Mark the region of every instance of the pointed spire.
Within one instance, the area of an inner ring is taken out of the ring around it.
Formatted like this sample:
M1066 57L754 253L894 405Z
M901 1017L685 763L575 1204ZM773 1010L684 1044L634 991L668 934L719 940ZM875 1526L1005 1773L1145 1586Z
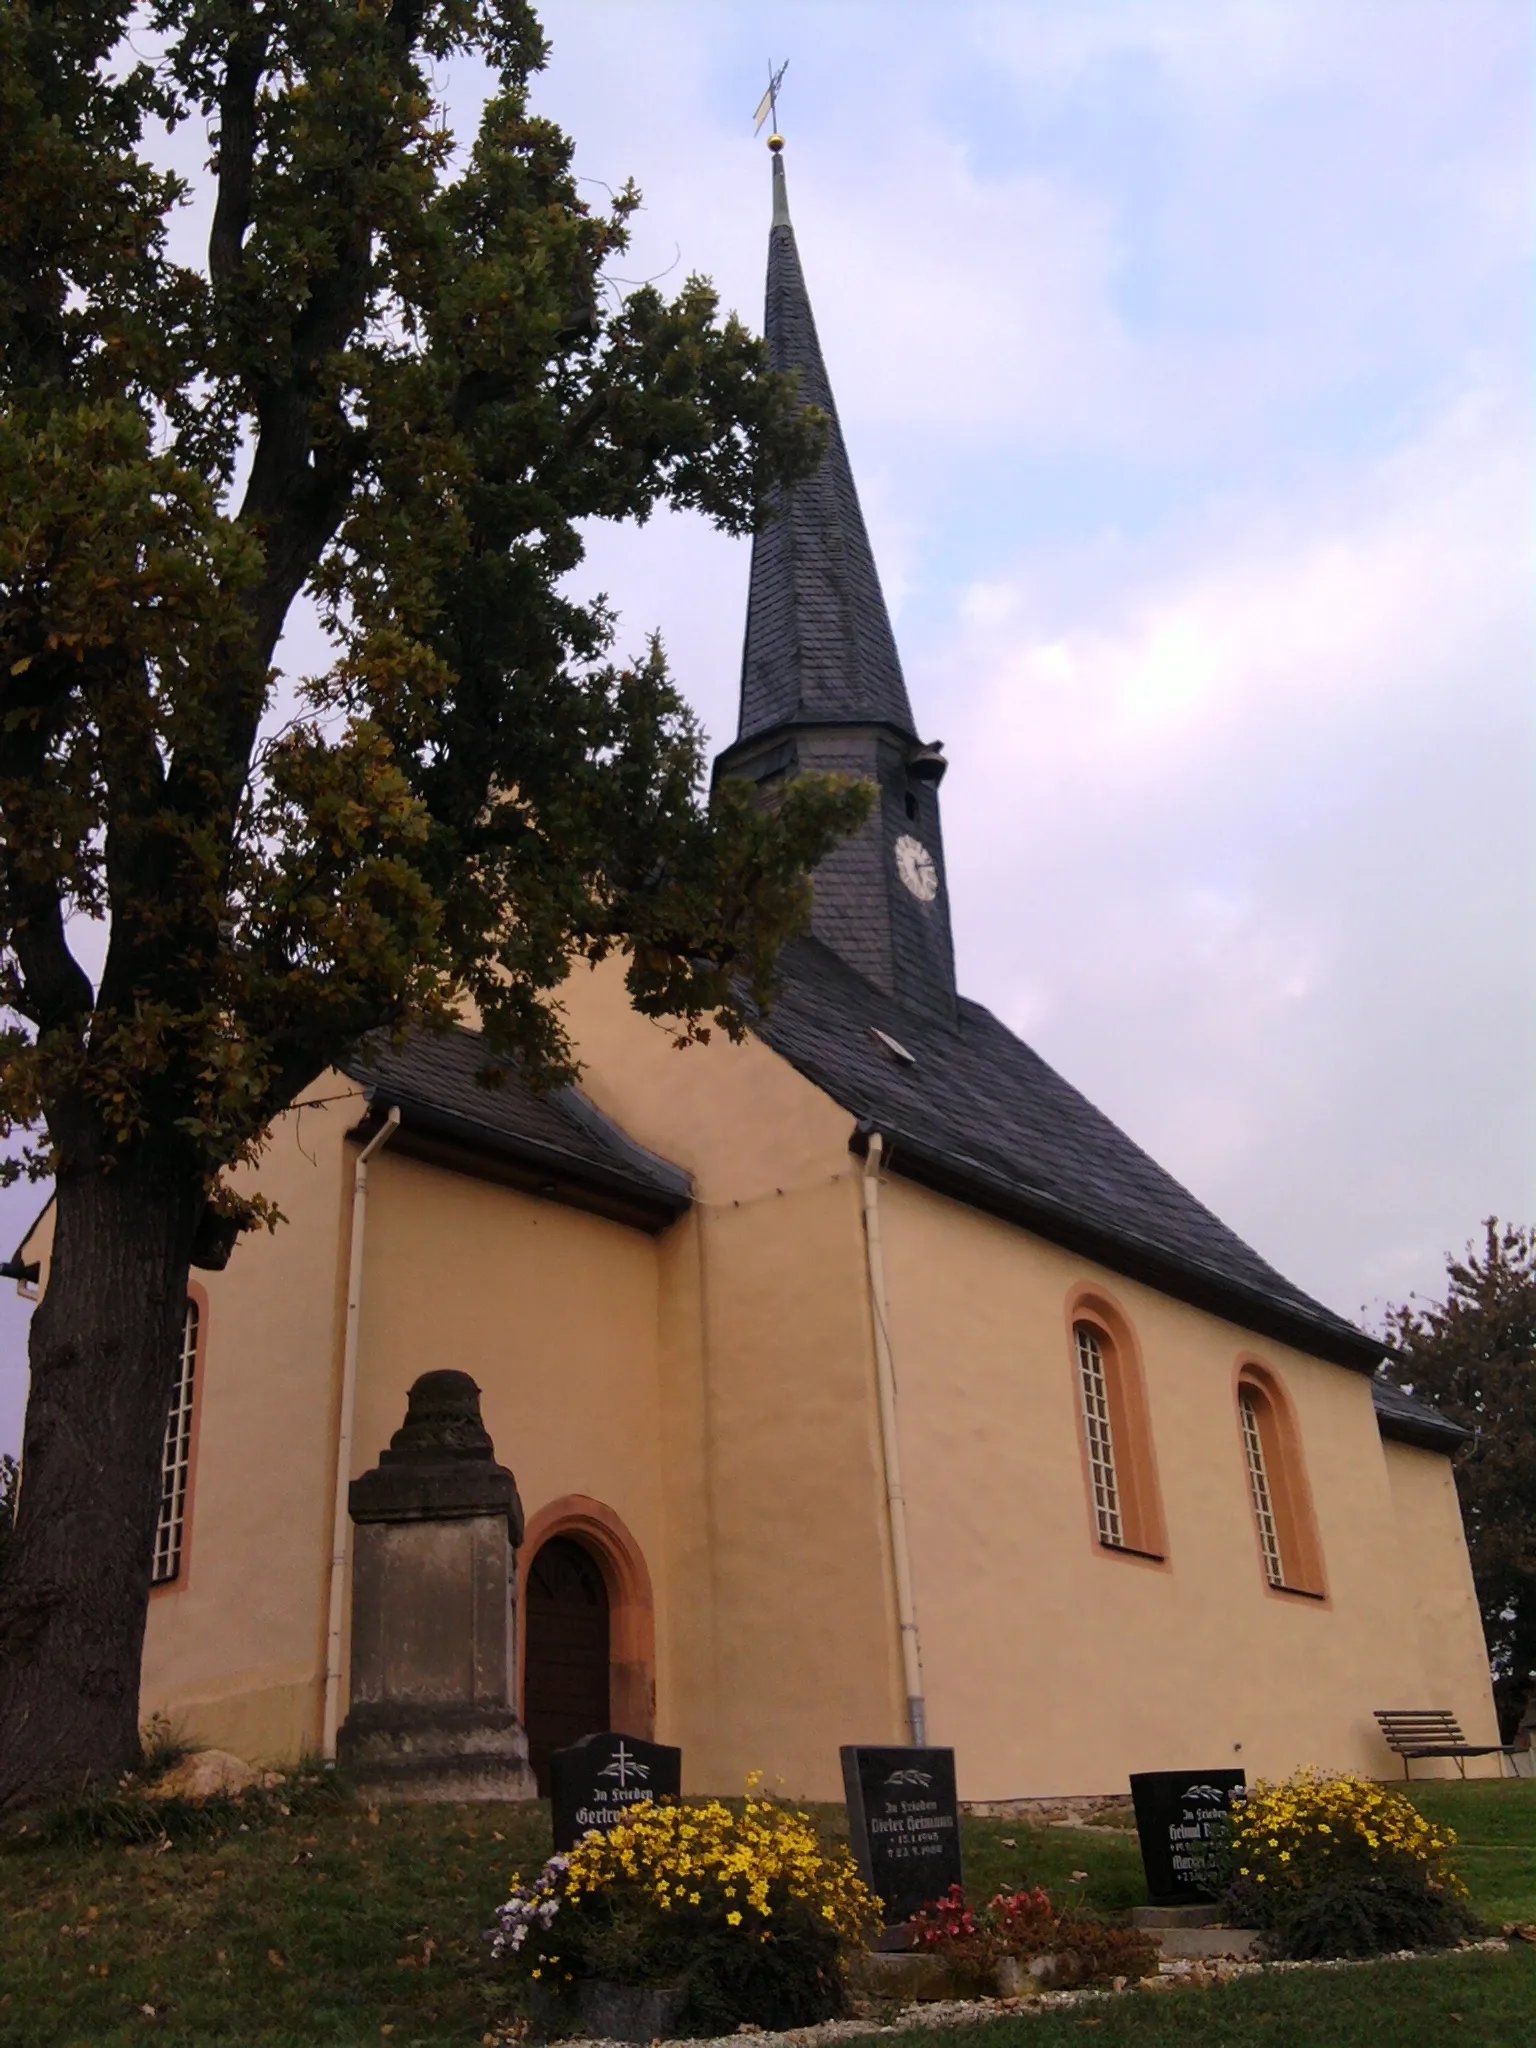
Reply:
M911 709L821 350L789 213L780 136L769 141L773 154L773 221L770 233L765 332L774 368L799 370L801 395L829 415L831 426L828 449L818 472L786 493L780 514L754 541L744 655L738 742L787 726L846 722L881 723L915 736Z
M955 1020L957 1000L938 791L945 763L937 745L920 746L824 363L791 225L779 135L772 135L774 205L769 247L766 335L774 368L799 370L801 395L830 416L829 446L816 473L784 494L776 519L754 538L737 741L716 759L715 775L749 779L771 803L776 789L804 773L850 774L874 783L879 795L864 826L829 852L814 874L811 933L886 996L948 1024Z
M773 138L780 141L780 147L772 151L773 203L771 227L792 229L787 196L787 185L782 154L782 138Z

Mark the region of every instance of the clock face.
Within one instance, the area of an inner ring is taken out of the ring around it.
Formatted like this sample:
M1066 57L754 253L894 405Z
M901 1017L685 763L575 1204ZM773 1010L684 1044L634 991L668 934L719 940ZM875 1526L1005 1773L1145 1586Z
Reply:
M905 886L919 901L930 902L937 896L939 882L938 871L933 856L919 840L905 833L895 843L894 854L898 875Z

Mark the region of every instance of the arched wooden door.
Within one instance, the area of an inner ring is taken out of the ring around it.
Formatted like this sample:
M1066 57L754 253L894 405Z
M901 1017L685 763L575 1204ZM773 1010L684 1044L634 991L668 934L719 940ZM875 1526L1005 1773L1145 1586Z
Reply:
M569 1536L555 1535L540 1547L529 1568L526 1586L524 1712L530 1757L540 1795L549 1796L549 1754L585 1735L609 1728L610 1617L607 1587L596 1559L582 1543Z

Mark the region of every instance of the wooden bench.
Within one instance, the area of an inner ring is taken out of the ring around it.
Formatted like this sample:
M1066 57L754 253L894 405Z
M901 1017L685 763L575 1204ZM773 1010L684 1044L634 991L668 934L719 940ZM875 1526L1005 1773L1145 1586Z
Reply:
M1501 1757L1517 1753L1509 1746L1468 1744L1454 1715L1447 1710L1375 1710L1375 1715L1388 1746L1403 1759L1405 1779L1410 1779L1409 1760L1415 1758L1450 1758L1456 1760L1461 1777L1465 1779L1466 1758L1494 1754Z

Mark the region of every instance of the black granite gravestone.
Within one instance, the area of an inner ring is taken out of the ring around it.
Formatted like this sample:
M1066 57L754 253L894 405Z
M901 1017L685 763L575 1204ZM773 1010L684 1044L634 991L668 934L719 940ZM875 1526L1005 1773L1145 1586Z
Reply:
M1208 1880L1209 1848L1230 1808L1233 1792L1246 1784L1243 1770L1220 1769L1202 1772L1158 1772L1131 1774L1130 1783L1149 1897L1155 1907L1208 1903L1216 1896Z
M681 1750L615 1732L588 1735L569 1747L552 1752L550 1759L554 1844L556 1851L569 1851L590 1830L606 1832L619 1824L636 1804L680 1795Z
M879 1748L846 1746L840 1752L853 1851L866 1884L881 1898L886 1926L903 1924L923 1905L938 1898L963 1881L954 1757L952 1749Z

